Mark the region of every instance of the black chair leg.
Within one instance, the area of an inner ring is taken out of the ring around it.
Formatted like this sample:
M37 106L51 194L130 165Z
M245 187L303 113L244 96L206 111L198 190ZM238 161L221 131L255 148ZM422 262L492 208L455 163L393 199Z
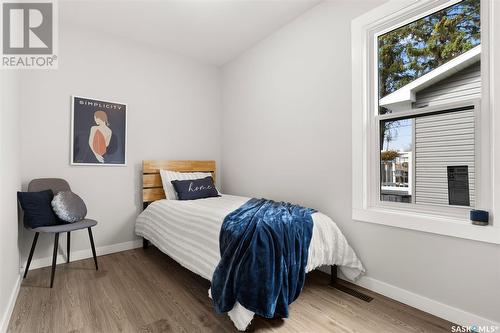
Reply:
M71 262L70 261L70 246L71 232L67 232L67 263Z
M39 236L39 232L36 232L35 234L31 248L26 266L23 278L26 278L28 272L32 259L37 242L38 236Z
M98 270L98 264L96 254L94 242L92 233L91 228L90 226L88 229L88 230L91 246L92 251L95 264L96 270Z
M56 233L55 235L54 244L53 257L52 264L51 277L50 288L54 287L53 286L53 284L55 272L57 260L58 243L59 239L59 233Z

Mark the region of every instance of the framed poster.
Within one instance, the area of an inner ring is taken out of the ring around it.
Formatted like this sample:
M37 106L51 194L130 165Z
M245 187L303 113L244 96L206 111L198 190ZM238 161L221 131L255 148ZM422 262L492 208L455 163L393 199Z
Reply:
M126 166L126 161L127 118L127 105L122 103L106 101L77 96L72 96L71 100L72 104L71 139L71 165L93 165Z

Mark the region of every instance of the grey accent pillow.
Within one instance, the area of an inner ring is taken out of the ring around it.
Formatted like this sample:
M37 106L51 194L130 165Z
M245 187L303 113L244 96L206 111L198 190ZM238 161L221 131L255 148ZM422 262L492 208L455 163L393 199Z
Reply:
M71 223L80 221L84 219L87 213L87 209L85 203L79 196L74 193L70 191L59 191L54 197L51 203L53 209L56 215L63 221Z

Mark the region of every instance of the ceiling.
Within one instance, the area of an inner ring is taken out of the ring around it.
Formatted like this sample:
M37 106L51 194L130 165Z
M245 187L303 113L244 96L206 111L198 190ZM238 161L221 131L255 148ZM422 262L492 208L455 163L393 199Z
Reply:
M321 0L201 0L139 1L87 0L85 1L60 1L60 19L63 24L72 24L100 32L132 39L159 48L172 51L208 64L222 65L231 60L253 45L320 2Z

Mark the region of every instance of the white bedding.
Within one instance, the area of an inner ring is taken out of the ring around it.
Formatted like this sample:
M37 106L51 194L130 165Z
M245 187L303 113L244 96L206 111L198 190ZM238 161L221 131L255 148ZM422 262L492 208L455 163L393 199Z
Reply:
M219 232L225 216L245 203L250 198L228 195L223 195L219 197L186 201L172 200L161 200L154 202L137 217L135 230L136 234L147 239L163 252L191 271L211 281L215 269L220 259L219 242ZM322 213L317 212L312 215L314 226L309 251L308 264L306 269L308 272L320 266L327 265L337 265L346 277L353 280L365 272L363 266L339 229L331 219ZM250 323L254 314L237 303L228 314L238 330L245 330Z

